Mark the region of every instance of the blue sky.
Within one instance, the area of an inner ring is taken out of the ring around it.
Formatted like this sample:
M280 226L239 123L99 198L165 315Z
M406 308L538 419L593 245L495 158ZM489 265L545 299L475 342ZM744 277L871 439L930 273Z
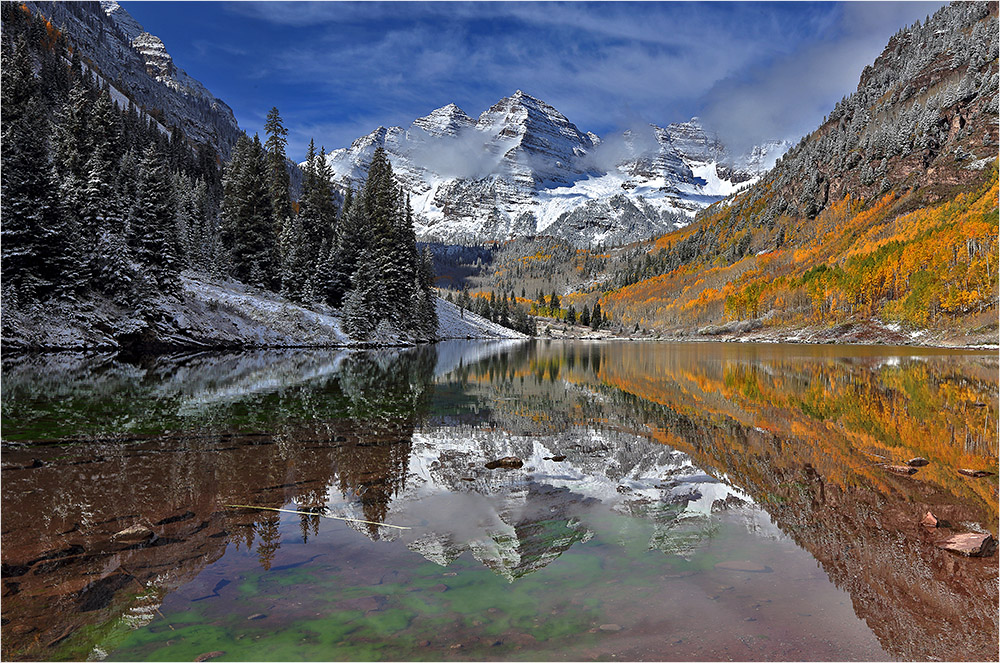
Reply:
M768 138L796 139L815 127L838 99L855 90L861 70L878 56L891 34L935 11L942 2L753 3L749 2L606 3L144 2L127 1L120 3L150 32L160 37L179 65L232 107L243 130L261 133L267 110L277 105L289 131L289 157L300 161L310 138L333 150L381 125L408 125L412 120L452 101L473 117L518 88L555 106L582 130L603 136L647 121L661 125L697 116L735 146L749 145Z

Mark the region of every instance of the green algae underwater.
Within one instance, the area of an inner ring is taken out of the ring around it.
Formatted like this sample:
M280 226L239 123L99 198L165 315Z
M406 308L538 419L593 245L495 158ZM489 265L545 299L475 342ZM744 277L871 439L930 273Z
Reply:
M953 658L959 650L981 660L995 659L997 557L956 557L935 544L953 531L996 531L996 355L907 349L535 342L531 343L454 343L403 351L296 351L139 358L79 356L4 358L3 426L3 658L7 660L863 660ZM914 476L895 476L879 466L919 455L931 461ZM486 469L487 462L509 455L523 460L521 469ZM930 531L917 524L928 509L951 527ZM969 465L993 473L977 480L956 473Z

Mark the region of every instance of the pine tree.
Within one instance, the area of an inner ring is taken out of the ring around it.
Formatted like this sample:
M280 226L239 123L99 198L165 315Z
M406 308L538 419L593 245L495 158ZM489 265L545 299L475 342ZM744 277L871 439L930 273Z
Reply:
M579 316L579 323L583 326L589 326L591 321L591 316L589 308L586 304Z
M339 306L343 303L345 295L350 289L353 275L356 271L360 258L367 250L369 239L362 208L357 204L353 191L349 188L339 217L336 233L331 244L330 260L333 268L327 287L327 302L333 306Z
M286 165L286 159L285 148L287 144L287 130L283 124L277 108L273 107L268 113L264 129L268 137L264 146L267 153L267 164L269 176L269 190L272 202L274 217L280 228L293 214L290 196L290 180Z
M85 154L88 149L87 131L88 107L87 88L78 80L68 92L66 101L57 113L53 143L55 171L59 192L58 197L59 211L72 237L71 244L77 256L74 271L69 280L75 282L78 290L83 290L87 285L91 268L85 245L89 244L93 248L93 232L89 233L90 240L86 241L79 230L83 227L86 210L86 186L89 176Z
M278 284L278 254L276 249L277 241L273 219L273 207L267 183L267 168L264 150L257 135L252 141L243 134L238 140L231 160L226 169L223 182L223 191L221 239L228 252L234 276L242 281L266 288L276 288Z
M379 322L378 314L383 305L383 301L379 288L379 274L374 262L369 260L364 260L355 274L352 283L352 289L348 295L344 308L343 319L344 329L351 338L364 341L371 340Z
M436 295L434 289L434 276L433 259L429 248L425 247L422 254L417 287L420 299L419 320L421 338L429 341L437 337L438 319L436 305Z
M590 320L591 328L595 331L599 329L603 323L602 313L600 303L596 302L592 313L591 314L591 322Z
M0 174L3 195L0 199L0 215L3 219L0 246L5 299L16 303L36 300L65 282L69 241L57 203L57 189L49 156L48 138L50 130L32 69L25 40L20 38L12 54L4 50L2 78L2 100L4 113L2 163Z
M175 204L172 186L165 161L165 157L151 146L146 149L139 166L138 195L131 215L132 229L137 257L151 282L161 291L168 294L175 294L179 289L179 276L180 266L177 253L175 229Z
M432 338L436 333L437 324L433 283L433 267L429 254L418 255L409 202L397 185L384 149L380 147L375 151L365 184L358 196L352 200L338 230L341 261L356 260L357 267L352 279L352 290L347 299L344 316L352 321L347 326L367 338L378 328L378 333L407 338Z
M279 250L282 257L281 264L281 291L284 296L296 301L300 301L305 289L305 284L308 277L308 268L305 251L304 235L302 229L302 218L300 214L285 220L279 239Z
M297 222L300 239L294 254L289 254L283 258L288 263L285 267L285 274L292 280L283 289L290 298L303 300L307 299L304 288L309 285L310 297L320 297L334 304L339 304L345 290L344 284L334 277L332 282L327 281L335 271L328 268L324 277L320 278L316 272L321 263L330 259L330 247L334 246L334 239L337 222L337 211L333 200L332 173L323 148L317 156L312 140L307 157L302 197Z

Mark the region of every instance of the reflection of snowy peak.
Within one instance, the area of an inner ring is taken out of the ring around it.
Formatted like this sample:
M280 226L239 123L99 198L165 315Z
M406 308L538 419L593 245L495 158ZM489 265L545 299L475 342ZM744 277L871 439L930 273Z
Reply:
M559 237L581 246L602 243L624 243L659 234L687 223L696 211L729 194L760 175L777 158L776 147L787 148L784 143L756 148L747 156L732 158L715 135L707 133L696 119L663 127L648 125L603 139L579 129L554 107L519 90L482 113L476 121L452 103L415 120L409 127L382 127L327 156L336 178L343 186L361 187L375 149L384 146L400 181L412 196L418 237L426 241L477 242L543 234Z
M743 502L743 495L693 466L687 455L633 434L576 428L554 437L520 436L494 429L454 427L414 435L404 488L392 499L386 523L414 527L408 531L383 529L378 536L406 541L407 546L435 563L447 566L467 550L484 565L511 581L547 565L570 547L593 536L587 522L597 510L608 510L654 522L652 546L677 554L688 554L711 533L713 504ZM359 501L335 493L329 496L331 511L341 516L362 518ZM512 455L525 461L521 469L485 469L486 461ZM552 456L566 456L559 462Z

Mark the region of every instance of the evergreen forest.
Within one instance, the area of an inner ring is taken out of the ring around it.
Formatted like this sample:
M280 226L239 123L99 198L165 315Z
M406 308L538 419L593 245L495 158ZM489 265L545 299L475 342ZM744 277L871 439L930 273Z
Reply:
M268 114L265 139L240 135L226 164L212 147L189 140L179 128L163 126L156 109L141 108L94 70L61 30L20 4L3 3L2 84L3 127L2 180L2 299L5 310L28 310L51 302L104 298L137 315L155 318L158 299L183 297L184 270L237 280L249 286L276 293L304 306L326 306L341 310L343 329L355 340L431 341L437 334L433 267L429 253L417 250L409 201L396 181L384 150L376 152L365 184L358 192L335 193L324 151L309 147L300 199L292 200L289 171L297 167L285 157L286 131L276 107Z

